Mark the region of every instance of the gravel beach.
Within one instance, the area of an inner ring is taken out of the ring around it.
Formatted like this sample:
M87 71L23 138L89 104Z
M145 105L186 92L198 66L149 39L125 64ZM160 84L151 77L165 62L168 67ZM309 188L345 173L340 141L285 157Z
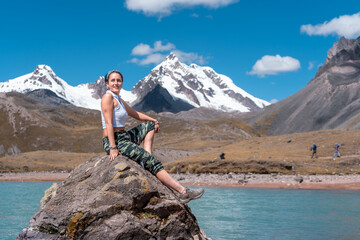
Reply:
M348 175L291 175L269 174L236 174L232 173L226 174L194 174L182 173L180 174L170 174L183 185L202 186L237 187L277 188L309 189L339 189L360 190L360 174ZM66 172L28 172L24 173L0 173L0 181L62 181L70 174Z
M181 184L188 185L234 187L246 187L269 188L283 188L306 189L343 189L360 190L360 175L293 175L267 174L233 174L179 174L173 175Z

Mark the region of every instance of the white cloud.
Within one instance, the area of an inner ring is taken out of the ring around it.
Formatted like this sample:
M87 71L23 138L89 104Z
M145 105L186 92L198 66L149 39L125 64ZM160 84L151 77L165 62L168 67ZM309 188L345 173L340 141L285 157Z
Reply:
M314 63L310 61L308 66L308 70L312 70L314 67Z
M161 62L165 59L166 55L170 54L170 51L174 52L174 53L179 59L182 62L190 64L191 63L196 63L201 65L207 63L204 57L192 52L188 53L178 50L174 44L170 43L163 44L162 41L156 41L153 48L147 44L141 43L134 47L131 54L134 55L143 57L145 58L133 58L127 62L129 62L141 65L155 64L159 64Z
M329 22L326 21L322 24L313 25L309 24L301 26L301 32L310 35L310 36L315 35L324 35L322 36L334 35L343 36L347 38L357 38L360 34L360 12L352 15L344 15L333 19Z
M132 49L132 55L146 55L151 54L153 50L152 49L148 44L139 43L141 44L139 44Z
M166 16L171 14L175 10L186 8L190 8L196 6L202 6L212 8L217 8L226 6L230 4L238 2L240 0L126 0L125 5L128 10L139 12L143 12L146 15Z
M206 62L203 56L200 56L196 53L189 53L183 52L179 50L174 50L173 52L179 59L182 62L190 64L193 63L197 63L201 65L205 64Z
M145 57L147 58L138 61L138 64L141 65L155 64L159 64L161 62L165 59L166 55L165 55L158 53L154 53L156 54L151 54L147 56Z
M156 52L168 51L176 48L174 44L170 43L168 43L165 45L162 44L162 41L156 41L153 48L150 47L150 45L141 43L136 46L132 49L132 55L137 55L141 56L148 55L152 54Z
M176 48L174 44L170 43L165 44L167 45L162 45L162 41L156 41L154 44L154 50L155 52L162 51L169 51Z
M279 102L279 100L275 99L273 99L269 101L271 102L269 103L273 104Z
M298 70L300 67L300 63L298 60L288 56L282 57L279 55L274 56L266 55L261 58L261 59L256 61L255 65L252 67L252 71L247 74L254 75L258 75L262 77L266 75L275 75L282 72L289 72Z
M134 63L138 63L139 61L139 59L135 58L131 58L133 59L129 60L129 62Z

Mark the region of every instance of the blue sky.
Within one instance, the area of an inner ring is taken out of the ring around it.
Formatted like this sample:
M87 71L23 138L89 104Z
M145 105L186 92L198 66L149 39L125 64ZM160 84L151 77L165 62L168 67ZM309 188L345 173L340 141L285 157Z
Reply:
M183 62L212 67L217 72L228 76L238 86L256 97L269 101L274 99L281 100L295 93L305 86L314 76L319 66L324 63L327 52L342 35L355 40L360 34L360 2L356 0L316 0L291 1L277 0L268 1L232 0L159 0L94 1L54 0L50 1L36 0L14 0L0 2L0 83L5 81L32 72L38 64L48 64L57 75L73 86L83 83L93 82L110 69L118 69L124 74L124 89L129 90L166 56L171 51L176 52Z

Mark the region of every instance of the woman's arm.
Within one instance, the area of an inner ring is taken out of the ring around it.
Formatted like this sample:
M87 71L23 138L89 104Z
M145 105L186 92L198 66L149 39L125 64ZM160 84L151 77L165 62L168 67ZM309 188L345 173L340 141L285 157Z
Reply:
M113 108L114 110L113 96L110 94L105 94L102 99L101 104L102 113L103 113L105 121L107 134L109 140L110 148L111 146L109 160L111 161L115 159L115 158L119 153L117 148L116 147L114 135L113 120Z
M130 116L138 120L143 121L151 121L155 123L155 132L159 132L160 128L159 126L159 122L155 119L143 113L137 111L132 108L122 99L121 98L122 103L123 103L128 114Z

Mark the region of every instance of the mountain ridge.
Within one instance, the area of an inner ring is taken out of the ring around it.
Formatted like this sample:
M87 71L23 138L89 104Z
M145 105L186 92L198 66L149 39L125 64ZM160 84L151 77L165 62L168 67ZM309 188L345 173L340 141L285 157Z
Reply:
M232 100L226 103L227 106L235 106L232 101L236 99L237 93L241 95L239 105L252 98L240 94L241 90L232 92L229 85L233 84L232 80L217 73L209 67L200 67L194 64L186 65L180 62L175 55L171 54L160 64L153 69L146 77L138 82L130 92L122 91L121 95L133 105L138 111L154 111L165 116L186 119L208 120L224 117L239 118L256 127L262 134L271 135L276 135L325 129L338 129L342 128L355 129L360 128L360 37L353 40L342 38L330 48L324 64L303 89L279 102L262 108L256 109L248 113L234 112L223 107L225 101L217 101L219 105L212 105L212 100L219 96L219 91L224 96L228 94L226 100ZM48 86L60 83L64 87L58 91L63 97L61 90L66 89L66 82L52 74L50 66L40 65L35 72L18 78L27 84ZM102 76L93 84L84 84L76 89L86 88L86 94L96 100L96 108L99 109L101 93L105 91ZM5 88L10 89L9 82L0 83L0 93ZM248 107L241 106L248 109L257 104L253 100ZM204 77L208 81L199 81ZM74 98L70 103L74 104ZM79 100L77 105L81 105Z
M176 112L198 107L205 107L226 112L237 111L244 112L258 110L269 104L268 102L254 97L235 85L232 80L224 75L216 73L211 67L202 67L192 64L189 66L181 63L175 55L171 53L145 77L134 86L131 91L121 90L120 94L131 106L135 106L138 111L147 111L152 110L157 112L162 111ZM33 72L4 82L0 82L0 92L11 92L13 91L23 93L41 89L47 89L54 92L58 97L62 98L71 104L77 106L91 109L100 110L100 104L101 98L106 91L106 86L104 82L104 77L99 77L95 82L83 84L76 86L70 86L67 82L56 75L49 65L38 65ZM155 94L160 96L158 101L165 101L160 109L158 105L163 103L151 101L145 102L144 98L150 99L149 95L155 96Z

